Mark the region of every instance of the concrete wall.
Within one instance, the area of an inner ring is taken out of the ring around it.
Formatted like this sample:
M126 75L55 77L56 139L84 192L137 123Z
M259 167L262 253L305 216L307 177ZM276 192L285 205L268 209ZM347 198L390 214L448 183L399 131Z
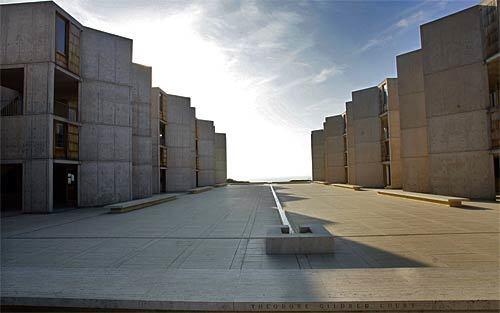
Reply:
M324 142L325 164L325 181L329 183L346 183L344 160L344 151L345 151L343 134L344 130L344 119L342 115L334 115L326 118L323 125L324 133Z
M110 203L130 200L132 196L132 113L131 93L132 40L84 27L81 37L81 63L83 80L81 84L80 119L82 126L80 130L80 200L79 205L84 206L104 205Z
M216 161L215 168L215 180L216 184L226 183L227 179L227 163L226 140L226 134L222 133L215 133L215 163Z
M210 121L197 119L196 123L198 139L198 186L210 186L215 184L215 129L213 121Z
M324 146L325 142L324 135L324 130L315 130L311 132L311 144L312 166L312 177L313 181L325 181L325 151Z
M172 95L167 95L167 123L166 134L167 156L167 191L185 191L190 189L196 187L196 172L195 119L195 112L194 108L190 107L190 98ZM215 171L214 166L211 171Z
M352 101L346 103L346 125L347 147L347 155L348 173L347 182L350 184L356 184L356 158L355 153L356 155L355 144L355 130L353 116L353 105Z
M131 79L132 87L131 91L132 111L132 194L133 198L141 198L151 196L152 192L152 147L151 124L151 91L152 69L153 68L133 63L131 69Z
M151 100L150 114L151 136L151 154L152 170L151 179L152 193L156 194L160 192L159 160L159 103L160 93L164 93L161 89L157 87L153 87L151 90L150 102Z
M483 61L483 52L481 36L480 6L474 7L421 26L422 59L428 131L430 187L433 193L476 198L495 199L493 157L490 153L490 131L488 111L488 85L486 65Z
M381 161L381 124L379 114L380 110L379 103L379 87L372 87L361 90L352 92L352 103L351 108L352 120L354 131L356 184L367 187L384 187L382 164Z
M418 50L397 56L397 65L399 97L401 140L402 183L402 188L408 191L429 193L431 191L429 181L429 165L426 110L422 61L422 54L421 50Z
M400 152L401 148L400 112L398 89L398 79L392 78L386 79L388 91L388 118L389 134L390 156L391 182L390 188L402 188L402 168Z

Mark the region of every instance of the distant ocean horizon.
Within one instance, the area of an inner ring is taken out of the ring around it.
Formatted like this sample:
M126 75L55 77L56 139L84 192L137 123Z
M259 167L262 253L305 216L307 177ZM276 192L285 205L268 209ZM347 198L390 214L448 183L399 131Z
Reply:
M288 176L284 177L268 177L256 178L240 179L236 179L240 181L260 182L286 182L292 180L311 180L311 176Z

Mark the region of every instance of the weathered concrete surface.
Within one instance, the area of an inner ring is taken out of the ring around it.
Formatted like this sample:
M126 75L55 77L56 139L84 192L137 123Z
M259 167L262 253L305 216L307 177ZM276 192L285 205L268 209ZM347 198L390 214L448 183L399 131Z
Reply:
M324 130L315 130L311 132L311 145L312 173L312 177L313 181L325 181L325 153L324 146L325 142L324 137Z
M344 156L345 149L344 142L344 117L341 115L336 115L334 116L326 117L324 124L323 122L324 138L325 170L325 182L330 183L343 183L347 182L347 178L345 177Z
M166 138L168 163L167 176L167 191L186 191L197 186L196 185L196 126L195 109L190 106L190 98L172 95L167 94L167 131Z
M94 206L130 200L132 196L132 114L131 94L132 40L84 27L81 37L81 62L83 80L81 84L80 119L82 125L80 129L80 146L86 149L80 149L80 178L79 191L80 197L79 206Z
M197 154L198 161L198 187L211 186L215 184L215 131L214 122L205 120L196 119L196 129L197 135L198 155Z
M381 155L381 122L379 116L380 111L379 102L379 87L373 87L352 92L352 108L348 114L352 113L352 121L353 127L349 129L354 132L355 166L356 181L348 183L369 187L383 187L384 185Z
M347 159L348 169L347 182L352 185L356 184L356 160L355 137L355 125L353 117L353 105L352 101L348 101L350 102L346 102L346 117L347 115L346 123L346 127Z
M54 25L56 11L77 27L82 27L79 23L53 2L38 2L40 3L7 4L0 6L0 63L3 68L24 68L23 115L1 117L0 156L2 163L10 163L23 164L23 211L28 213L37 212L51 212L53 208L52 150L53 118L53 103L55 58Z
M216 164L215 165L215 184L221 184L226 183L227 179L227 162L226 139L226 134L222 133L215 133L215 160Z
M488 112L488 81L486 65L483 60L484 56L482 42L480 6L475 6L458 13L421 26L422 59L428 131L430 187L433 193L473 198L495 199L495 189L493 165L493 156L490 152L490 133Z
M398 85L399 95L401 142L402 178L402 187L404 190L417 192L430 192L429 177L428 141L427 134L427 119L425 103L425 97L422 62L422 50L418 50L397 56Z
M152 68L138 64L133 63L131 67L131 88L132 120L132 197L135 199L152 196L152 160L151 111L151 94Z
M307 310L353 301L383 311L388 303L409 304L408 309L421 310L488 308L490 304L476 300L498 300L499 208L497 203L472 202L462 209L404 199L378 196L374 190L358 192L316 184L281 184L275 188L290 220L295 224L320 223L336 236L335 254L265 256L263 240L267 226L279 224L279 217L269 187L260 185L228 186L200 194L181 196L175 201L124 214L105 214L103 209L80 209L52 215L23 215L2 219L2 260L1 293L3 304L58 305L110 308L163 308L192 310L227 308L241 310L258 309L260 304L292 303L311 306Z

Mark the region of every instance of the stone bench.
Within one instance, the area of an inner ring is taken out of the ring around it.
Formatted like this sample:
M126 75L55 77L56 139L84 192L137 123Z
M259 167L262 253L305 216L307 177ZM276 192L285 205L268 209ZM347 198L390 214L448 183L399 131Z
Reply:
M333 186L338 187L344 188L351 189L355 191L360 191L361 189L362 191L361 186L357 185L346 184L342 184L336 183L337 184L332 184Z
M299 226L299 233L290 233L289 227L284 225L271 226L268 228L267 235L265 239L265 244L266 254L317 254L334 253L334 236L329 232L320 224L308 224Z
M208 191L213 189L215 187L211 186L205 186L203 187L199 187L191 189L188 192L191 194L196 194Z
M213 186L216 188L218 188L227 186L227 183L219 183Z
M162 194L160 195L155 195L151 197L140 199L124 202L104 206L104 208L108 208L110 210L109 213L124 213L139 209L140 209L155 205L169 201L175 200L178 194Z
M437 195L421 193L409 192L403 191L389 190L385 191L378 191L378 194L405 198L415 200L425 201L430 202L447 205L451 207L461 207L463 201L470 201L470 199L466 198Z

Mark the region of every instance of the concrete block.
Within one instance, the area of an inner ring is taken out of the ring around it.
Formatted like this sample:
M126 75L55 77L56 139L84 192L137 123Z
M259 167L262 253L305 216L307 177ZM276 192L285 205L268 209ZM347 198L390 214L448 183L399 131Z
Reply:
M401 97L424 91L423 71L422 62L422 50L419 49L405 54L399 55L396 57L397 65L398 87L398 92L401 105Z
M312 177L314 181L324 181L325 177L325 161L324 142L325 142L323 130L315 130L311 132L311 143L312 165Z
M97 166L97 162L82 162L79 168L79 172L80 176L79 185L80 186L79 191L79 201L81 206L93 206L98 204L98 181Z
M114 162L114 175L115 201L117 202L128 201L132 199L132 186L133 180L131 170L132 166L130 162Z
M152 192L151 186L151 182L152 166L149 164L144 165L132 165L132 182L133 198L136 199L151 196Z
M97 165L97 181L98 185L97 192L97 203L95 204L102 205L112 203L116 201L115 194L115 175L114 170L115 164L112 162L98 162Z
M98 126L94 124L90 124L84 123L79 129L79 141L81 149L79 149L79 159L82 161L94 161L98 160L98 144L99 140L98 133Z
M97 125L97 130L98 138L97 136L98 144L98 160L107 161L112 161L115 156L114 152L115 146L115 134L113 126L103 125Z
M403 190L426 193L430 192L429 171L429 160L427 155L423 156L417 157L407 157L402 159L402 186Z
M292 234L286 233L286 230L281 225L277 226L270 226L268 229L265 241L266 254L315 254L334 253L334 237L320 224L309 224L307 225L300 225L299 228L301 232Z
M113 159L119 161L131 161L132 153L131 154L132 148L132 129L129 127L125 127L115 126L113 127L114 137L114 152ZM148 153L150 145L149 147L145 147L146 151L143 153Z

